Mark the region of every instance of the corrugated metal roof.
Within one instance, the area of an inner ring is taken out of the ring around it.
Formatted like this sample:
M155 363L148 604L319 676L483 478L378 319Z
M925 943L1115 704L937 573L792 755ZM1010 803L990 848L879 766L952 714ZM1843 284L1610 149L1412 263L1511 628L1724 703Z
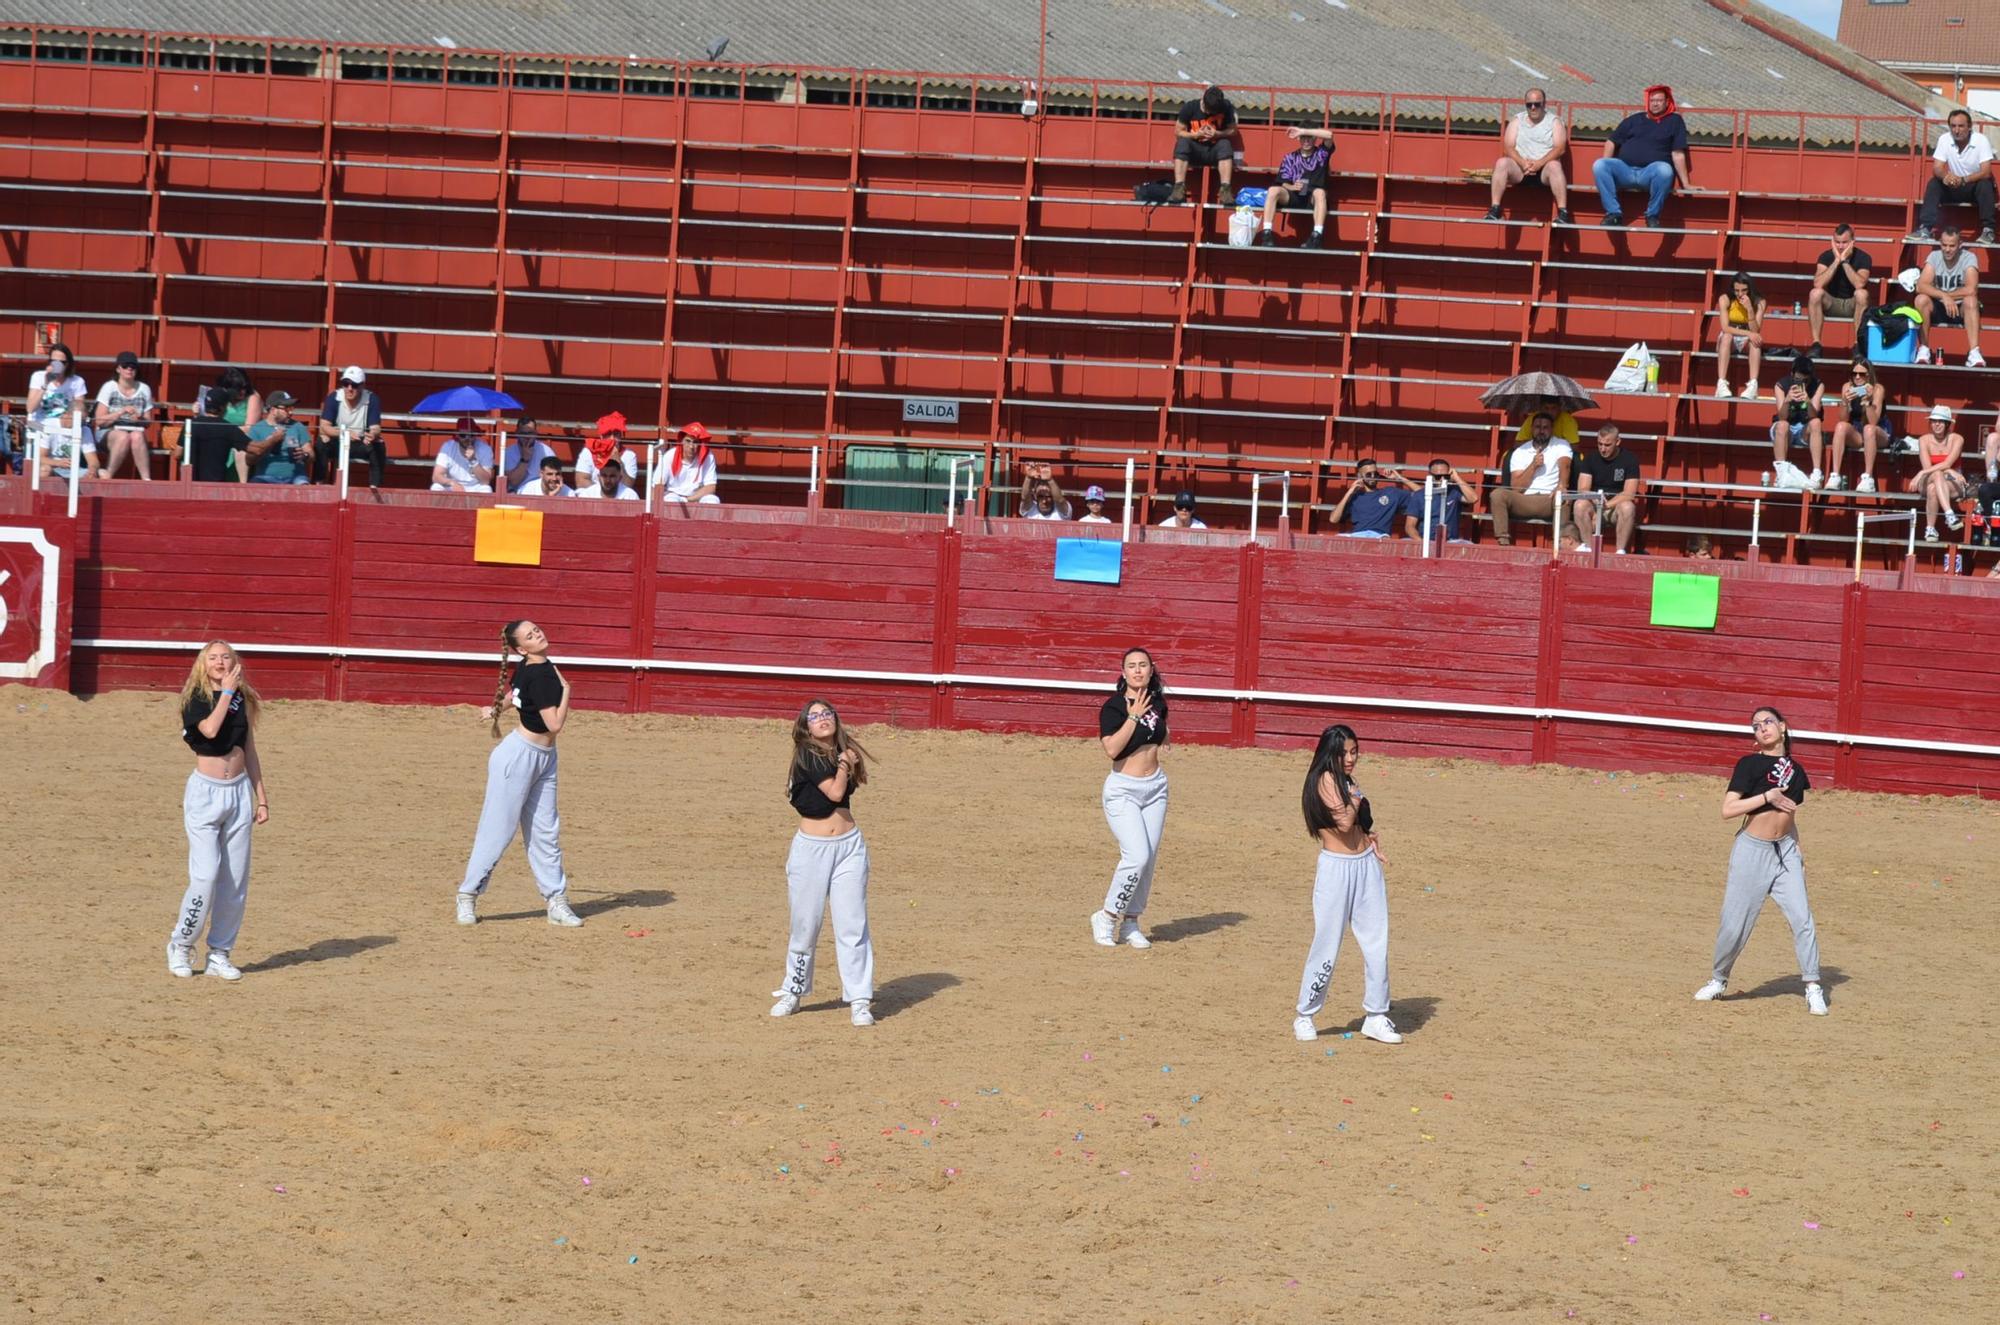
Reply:
M1992 0L1901 0L1894 4L1872 3L1868 0L1844 0L1839 22L1839 40L1871 60L1928 63L1947 69L1954 64L2000 66L2000 4Z

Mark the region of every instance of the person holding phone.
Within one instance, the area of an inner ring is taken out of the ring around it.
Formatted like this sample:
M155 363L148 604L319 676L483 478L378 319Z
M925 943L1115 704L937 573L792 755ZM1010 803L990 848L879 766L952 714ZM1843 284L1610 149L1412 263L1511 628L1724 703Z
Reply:
M87 388L84 378L74 372L74 355L65 343L51 346L47 363L31 375L25 402L26 430L36 444L36 455L43 477L68 479L80 459L86 477L97 478L101 469L92 429L80 420Z
M184 791L184 825L189 842L189 883L165 949L169 972L180 979L193 976L192 949L206 927L208 951L204 974L234 983L243 973L230 961L244 914L250 871L252 827L269 821L269 804L253 734L262 702L246 680L240 657L227 641L215 640L198 653L180 695L181 736L196 758Z

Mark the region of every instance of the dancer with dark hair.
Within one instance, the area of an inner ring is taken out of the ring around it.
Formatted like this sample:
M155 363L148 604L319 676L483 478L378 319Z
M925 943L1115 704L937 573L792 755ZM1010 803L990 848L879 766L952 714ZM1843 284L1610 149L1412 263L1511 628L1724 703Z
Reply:
M249 881L252 827L268 821L269 809L253 733L262 702L245 678L240 658L228 642L216 639L198 653L180 696L182 737L196 757L184 794L184 824L189 841L189 883L166 952L168 969L175 977L192 977L191 951L206 922L208 951L205 973L232 982L242 977L229 958L241 926Z
M480 710L499 738L501 712L511 703L521 722L490 754L484 803L465 875L456 895L457 924L478 924L477 902L518 827L551 926L579 927L583 922L567 901L567 878L563 867L557 799L557 740L570 710L570 685L548 657L549 641L540 627L530 620L516 620L502 628L498 677L492 706ZM510 661L517 652L521 660L517 667Z
M1322 731L1302 788L1302 809L1307 833L1321 845L1313 892L1315 926L1296 1005L1295 1038L1313 1042L1319 1034L1313 1019L1323 1008L1345 929L1352 929L1364 966L1362 1035L1388 1044L1403 1040L1388 1015L1390 1004L1388 965L1388 912L1382 860L1369 801L1352 779L1361 747L1352 728L1338 723Z
M818 935L827 911L831 910L843 1001L850 1005L852 1023L859 1028L873 1025L873 956L866 909L868 851L849 808L853 790L867 782L867 752L844 728L832 704L816 698L805 705L794 722L792 755L787 778L787 797L801 818L786 864L790 904L790 932L785 974L769 1014L773 1017L791 1016L812 988Z
M1168 782L1158 758L1168 739L1168 715L1162 679L1148 650L1134 646L1122 656L1120 681L1100 708L1100 740L1112 766L1101 791L1105 817L1120 848L1120 857L1102 908L1090 916L1094 941L1101 946L1115 946L1121 941L1138 950L1152 946L1137 924L1149 900L1168 803Z
M1725 992L1732 967L1748 941L1766 897L1775 902L1791 926L1809 1013L1824 1016L1829 1010L1820 979L1819 954L1796 829L1796 816L1810 783L1805 771L1792 757L1788 726L1777 709L1765 705L1752 712L1752 733L1758 748L1737 761L1722 805L1723 819L1742 818L1732 849L1711 978L1693 995L1697 1001L1713 1001Z

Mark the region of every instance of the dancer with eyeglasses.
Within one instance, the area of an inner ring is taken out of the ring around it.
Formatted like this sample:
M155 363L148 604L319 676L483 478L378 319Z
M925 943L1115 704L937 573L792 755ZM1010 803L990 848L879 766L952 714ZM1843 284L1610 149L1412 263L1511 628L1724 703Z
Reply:
M784 977L769 1013L773 1018L793 1015L813 988L816 946L823 920L830 909L844 1002L849 1004L853 1026L872 1027L874 961L867 913L868 853L849 806L854 790L867 782L867 752L842 726L835 708L816 698L805 705L794 722L792 755L787 780L787 797L801 819L786 864L790 906L790 932Z

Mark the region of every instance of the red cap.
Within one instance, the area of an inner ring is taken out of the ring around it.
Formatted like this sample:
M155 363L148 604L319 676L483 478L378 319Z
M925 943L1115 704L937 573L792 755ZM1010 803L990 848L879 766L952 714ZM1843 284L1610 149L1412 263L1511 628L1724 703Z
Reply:
M599 418L597 422L597 436L604 437L615 433L621 434L627 430L628 420L621 412L614 411Z
M711 440L711 435L708 429L699 421L695 421L682 426L678 431L684 436L703 442Z

